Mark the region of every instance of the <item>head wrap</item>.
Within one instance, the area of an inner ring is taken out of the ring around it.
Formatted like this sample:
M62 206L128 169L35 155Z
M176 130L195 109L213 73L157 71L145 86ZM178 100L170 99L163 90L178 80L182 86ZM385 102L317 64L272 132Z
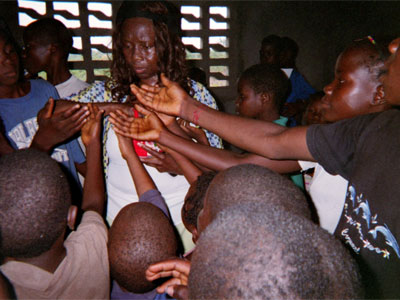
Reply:
M118 11L116 18L116 24L117 26L123 23L126 19L135 18L145 18L150 19L154 22L160 22L166 24L170 32L176 34L180 34L180 15L178 10L169 3L164 1L124 1ZM142 11L143 4L148 3L157 3L157 2L162 4L168 9L168 14L162 14L154 13L150 11Z

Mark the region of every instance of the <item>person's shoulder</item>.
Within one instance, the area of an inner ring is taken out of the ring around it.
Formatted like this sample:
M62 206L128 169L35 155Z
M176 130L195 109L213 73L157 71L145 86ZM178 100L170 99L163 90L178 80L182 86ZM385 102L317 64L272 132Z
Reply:
M31 86L35 88L40 88L55 89L55 87L49 82L43 79L39 78L37 79L30 79Z
M206 86L199 82L189 79L189 84L191 88L193 95L190 95L194 98L202 103L207 105L212 108L217 109L218 109L218 107L216 101L209 91Z
M30 80L31 88L31 93L37 93L44 94L48 97L52 97L55 99L59 98L59 96L57 90L54 85L53 85L49 82L43 79L32 79Z
M91 239L96 240L100 239L104 241L107 241L108 230L104 221L101 215L94 211L86 211L83 215L81 221L76 230L76 231L72 232L66 241L74 241L82 239Z

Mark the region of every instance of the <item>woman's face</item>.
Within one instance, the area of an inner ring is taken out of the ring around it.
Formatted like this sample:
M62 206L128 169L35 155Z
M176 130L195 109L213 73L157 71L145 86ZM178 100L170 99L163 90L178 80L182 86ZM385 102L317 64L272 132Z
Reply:
M121 35L123 50L123 54L127 64L140 80L140 82L150 85L155 85L158 81L158 75L159 69L157 64L158 60L155 43L155 33L152 20L144 18L131 18L124 21L122 28L122 37Z

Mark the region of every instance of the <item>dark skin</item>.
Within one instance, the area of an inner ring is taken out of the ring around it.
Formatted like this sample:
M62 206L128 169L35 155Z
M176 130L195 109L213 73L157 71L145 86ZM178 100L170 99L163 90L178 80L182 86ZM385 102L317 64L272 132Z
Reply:
M88 173L85 181L83 193L82 208L85 211L94 211L102 215L104 208L105 199L104 194L104 185L101 155L101 143L100 139L101 129L101 119L103 111L99 111L95 106L89 105L90 116L82 130L82 140L86 146L87 152ZM16 260L32 264L49 272L54 273L67 254L64 245L65 230L48 251L34 258L25 258L17 259L8 257L5 261L12 260ZM68 213L67 220L67 225L73 230L77 211L76 206L71 206Z
M71 137L81 129L85 122L88 114L88 109L78 104L67 107L55 107L54 100L50 99L43 109L39 111L37 119L39 127L33 139L30 147L36 148L42 151L50 153L53 148L67 139ZM27 95L30 91L31 86L29 81L19 81L19 61L17 53L11 44L2 36L0 36L0 63L1 67L0 78L0 98L19 98ZM0 154L9 153L11 150L10 145L4 136L0 140ZM85 174L84 166L76 164L77 169L81 170L82 174Z

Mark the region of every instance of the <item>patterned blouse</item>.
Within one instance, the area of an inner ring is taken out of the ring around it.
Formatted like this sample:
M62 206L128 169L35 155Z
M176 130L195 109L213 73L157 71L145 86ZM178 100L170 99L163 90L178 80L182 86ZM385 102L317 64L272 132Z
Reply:
M111 91L115 84L112 80L107 81L100 81L94 83L87 88L77 93L65 98L67 100L86 103L107 102L117 102L112 96ZM217 103L205 86L198 82L190 80L191 88L193 92L192 97L211 108L218 110ZM104 119L103 148L103 154L104 152L103 161L105 171L107 175L108 157L106 147L107 135L111 126L107 115ZM204 130L211 146L218 148L223 148L223 146L221 138L213 133L206 130ZM122 98L122 102L126 102L127 96Z

